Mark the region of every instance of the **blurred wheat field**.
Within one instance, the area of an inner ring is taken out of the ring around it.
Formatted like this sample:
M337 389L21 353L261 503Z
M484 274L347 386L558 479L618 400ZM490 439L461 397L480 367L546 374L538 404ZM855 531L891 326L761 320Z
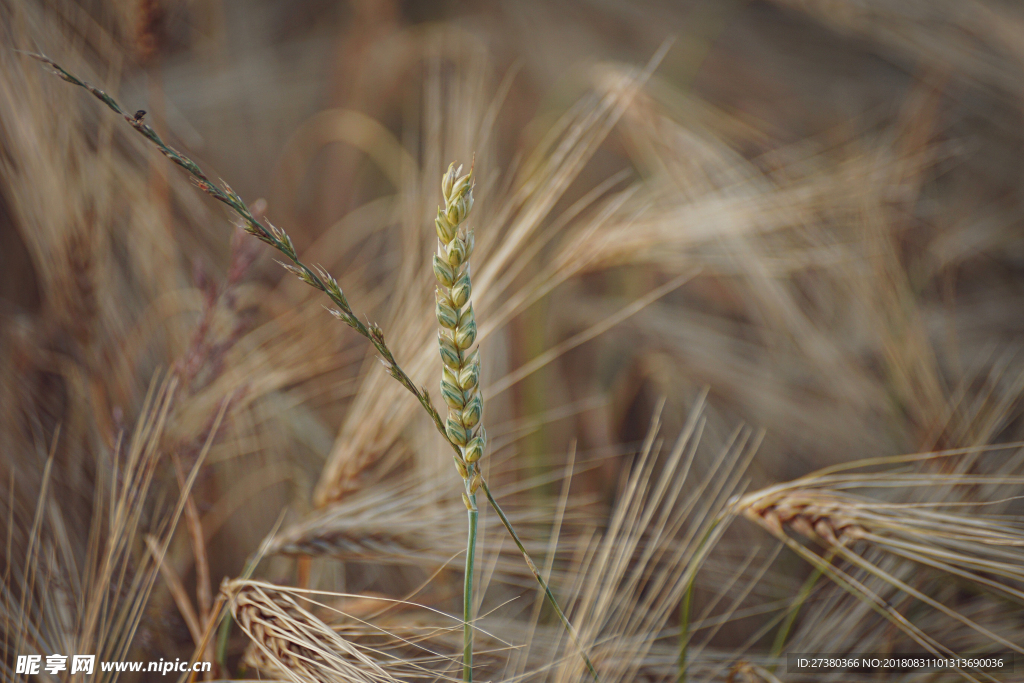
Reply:
M411 379L438 393L432 266L439 177L451 160L476 161L474 286L489 444L484 473L570 617L603 681L1015 681L1024 665L1024 429L1022 129L1024 9L1010 2L778 1L397 3L0 0L0 516L3 521L0 680L168 680L157 673L19 674L18 655L92 653L104 661L197 659L215 663L205 680L330 681L461 680L463 509L446 442L410 394L381 369L374 348L324 311L321 298L279 268L272 254L116 115L24 54L39 51L109 93L290 235L303 260L329 269L361 318L378 323ZM475 666L479 681L586 681L585 667L494 513L481 508ZM1017 654L1014 671L792 672L787 653Z

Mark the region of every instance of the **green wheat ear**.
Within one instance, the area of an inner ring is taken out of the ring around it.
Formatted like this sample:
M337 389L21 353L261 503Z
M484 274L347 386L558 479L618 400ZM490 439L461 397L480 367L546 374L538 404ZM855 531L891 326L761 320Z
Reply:
M442 178L443 208L439 207L435 223L439 246L433 258L433 269L437 280L435 313L441 328L438 333L442 370L440 392L448 408L445 430L450 440L460 448L460 455L455 458L457 471L465 483L464 501L469 511L476 511L475 494L481 482L479 463L486 445L486 433L482 425L483 405L479 387L480 365L478 349L472 349L478 333L471 298L472 291L470 261L475 242L473 232L465 228L464 223L473 205L473 171L461 176L462 167L452 163Z
M440 392L448 408L444 429L449 440L456 447L455 466L466 487L462 496L468 512L468 527L463 604L464 636L463 681L472 681L473 629L472 625L473 581L478 511L475 494L482 481L479 463L486 445L486 434L482 425L483 405L479 387L480 366L479 351L472 348L478 335L471 299L472 290L469 260L474 249L474 235L463 224L473 205L473 170L461 177L462 167L452 163L442 178L443 209L439 207L435 223L439 247L433 258L433 270L439 284L435 291L435 313L441 328L437 334L442 365Z

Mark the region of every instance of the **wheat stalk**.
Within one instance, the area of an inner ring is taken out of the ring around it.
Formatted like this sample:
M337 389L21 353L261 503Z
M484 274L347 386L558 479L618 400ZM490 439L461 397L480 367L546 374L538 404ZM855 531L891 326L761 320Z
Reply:
M480 367L479 348L471 351L477 336L477 328L470 296L472 291L469 260L475 243L473 231L461 227L473 205L473 169L461 177L462 167L452 163L441 179L445 208L439 208L435 224L439 244L438 253L433 256L433 270L439 285L435 290L435 314L442 329L438 331L439 350L442 362L441 394L449 409L445 429L449 440L459 447L455 459L455 465L464 482L465 490L462 495L467 510L468 524L463 601L464 639L463 664L463 680L472 681L473 628L472 623L473 582L478 514L476 493L482 479L478 463L486 445L486 434L482 424L482 397L479 390Z

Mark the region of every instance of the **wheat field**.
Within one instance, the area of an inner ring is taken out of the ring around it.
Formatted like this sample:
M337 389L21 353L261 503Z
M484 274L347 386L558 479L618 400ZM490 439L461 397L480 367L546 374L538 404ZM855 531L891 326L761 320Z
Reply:
M412 2L294 0L0 0L0 681L465 681L525 681L919 682L1024 680L1024 321L1024 7L1002 0L719 0ZM24 656L78 653L107 662L210 662L203 673L23 671ZM838 667L798 671L794 657L1003 658L1014 667ZM472 252L438 275L436 217L466 189L441 177L454 159L472 168L472 196L441 245ZM117 100L124 117L54 70L56 65ZM442 374L438 319L461 358ZM202 169L161 153L147 130ZM471 512L475 553L467 553L467 506ZM446 398L441 379L470 393Z

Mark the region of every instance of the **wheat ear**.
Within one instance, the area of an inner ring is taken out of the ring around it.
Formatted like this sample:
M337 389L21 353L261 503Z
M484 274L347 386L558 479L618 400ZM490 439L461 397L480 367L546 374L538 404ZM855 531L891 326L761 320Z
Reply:
M225 204L242 218L244 230L283 253L293 264L281 264L309 285L325 293L338 308L328 308L329 312L369 340L380 354L382 363L391 375L416 397L433 421L437 429L454 450L457 467L465 467L467 485L472 492L482 485L488 501L513 539L563 625L576 643L591 675L598 680L595 668L585 652L577 634L559 606L550 589L533 562L510 522L493 496L476 466L471 476L466 458L471 452L453 440L425 388L418 387L398 364L385 341L383 331L374 323L364 324L354 313L335 279L321 267L312 268L301 262L287 233L269 223L265 225L256 218L242 199L225 182L223 189L214 184L194 161L166 144L144 120L145 111L129 114L107 93L80 79L44 55L18 51L49 66L57 76L69 83L84 88L118 114L158 148L161 153L192 176L198 188ZM472 236L468 233L461 246L469 252L472 248ZM467 493L467 508L476 508L474 500ZM467 214L472 202L471 196L462 206ZM481 456L484 444L482 426L479 431ZM462 189L469 196L471 189L468 185ZM471 524L470 534L475 534L475 526ZM447 221L447 200L445 218Z
M479 388L480 369L479 348L472 350L477 336L477 329L471 300L471 280L469 259L475 243L473 232L462 226L473 204L473 169L463 177L453 162L442 177L443 210L439 207L435 223L439 247L433 258L433 270L439 285L435 290L435 313L441 328L438 333L439 349L442 362L441 394L449 409L445 429L449 440L459 447L454 462L466 488L462 495L468 513L468 527L463 602L464 637L463 681L472 681L473 634L472 620L473 582L478 513L476 492L482 480L479 463L486 445L486 434L482 424L483 403Z

